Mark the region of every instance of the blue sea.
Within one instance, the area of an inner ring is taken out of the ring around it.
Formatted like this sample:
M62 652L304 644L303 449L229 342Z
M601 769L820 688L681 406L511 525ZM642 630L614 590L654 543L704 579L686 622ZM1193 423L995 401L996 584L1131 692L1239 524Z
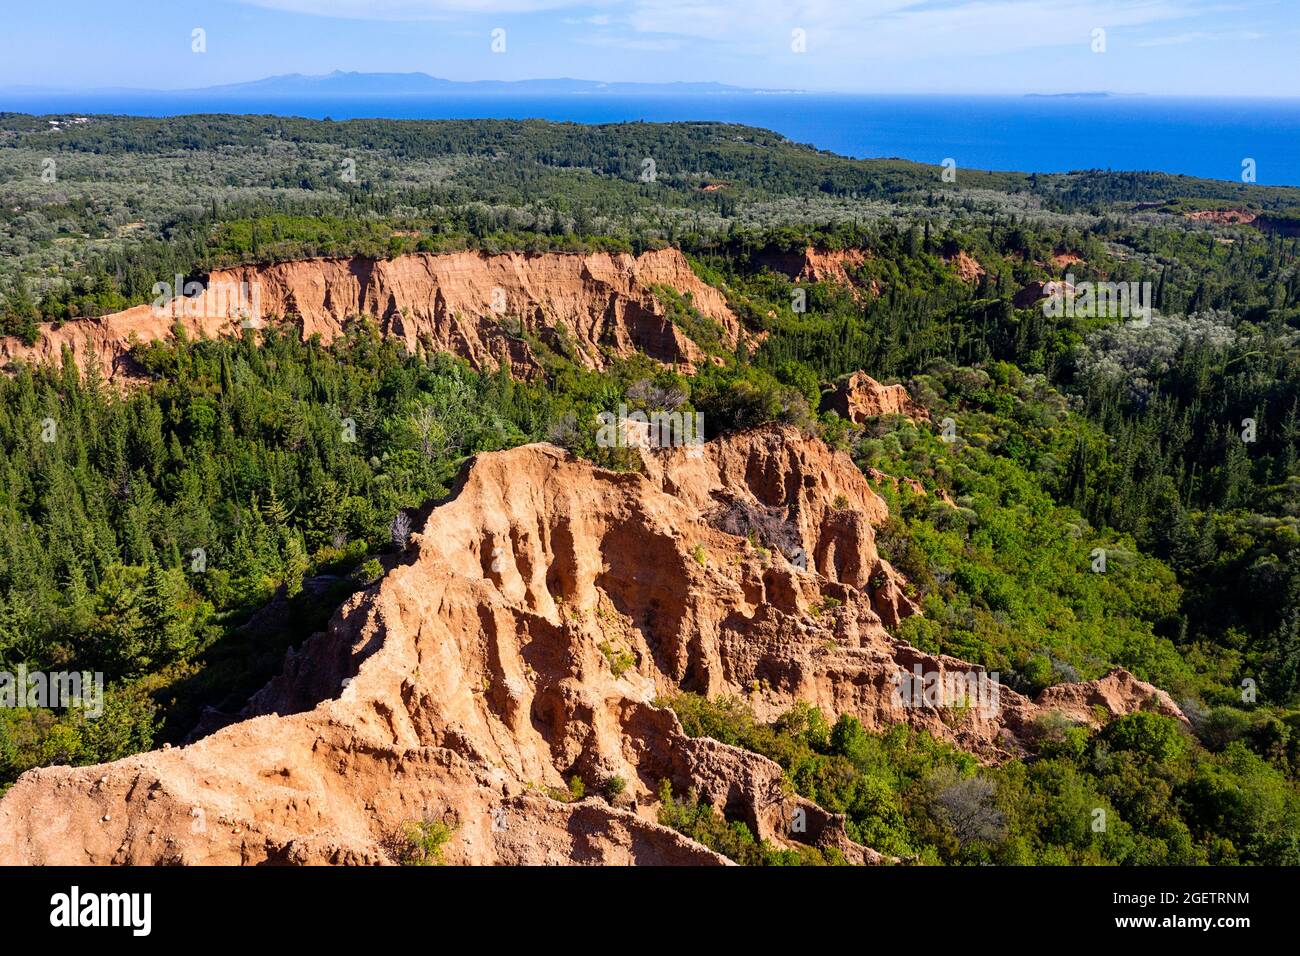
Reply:
M1049 173L1083 169L1152 170L1241 182L1243 160L1253 159L1259 184L1300 185L1300 99L1199 99L1144 96L1089 96L1065 97L845 95L794 93L487 95L420 94L310 98L124 93L0 95L0 109L32 113L112 113L153 116L201 112L257 113L323 118L540 118L592 124L629 121L721 120L772 129L798 142L852 157L894 157L936 164L951 156L959 167Z

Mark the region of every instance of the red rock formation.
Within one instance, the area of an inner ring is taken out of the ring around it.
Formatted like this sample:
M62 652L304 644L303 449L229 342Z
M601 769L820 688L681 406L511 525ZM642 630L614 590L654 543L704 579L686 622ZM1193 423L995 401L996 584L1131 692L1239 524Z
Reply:
M1072 720L1094 726L1098 723L1097 711L1107 714L1124 713L1137 709L1148 709L1166 716L1182 720L1184 715L1167 693L1141 681L1126 671L1116 668L1100 679L1081 683L1056 685L1043 690L1035 701L1039 707L1057 712Z
M42 326L40 341L30 348L14 337L0 338L0 361L57 362L66 346L82 368L97 365L108 379L129 378L136 372L127 352L134 341L167 340L178 322L192 338L238 335L241 325L291 317L305 338L319 334L327 343L341 334L346 320L364 314L377 320L384 335L400 339L413 351L421 344L462 356L481 369L508 360L519 374L528 376L540 368L530 345L511 332L527 330L554 346L562 336L587 366L598 370L608 364L608 355L628 356L638 351L690 372L704 353L667 318L652 289L659 284L691 297L695 308L720 326L726 344L734 347L743 330L720 292L698 279L679 250L667 249L641 254L486 254L477 252L405 255L392 260L322 259L242 267L211 273L204 293L191 299L176 298L160 310L147 305L99 318Z
M955 256L948 260L949 264L953 266L960 280L974 285L986 272L982 265L965 251L958 251Z
M823 395L822 409L835 411L839 416L857 424L884 415L900 414L917 420L929 420L929 414L927 410L913 402L905 387L899 384L887 386L881 384L862 371L857 371L838 382L833 390Z
M1064 280L1048 281L1049 282L1035 281L1030 283L1019 291L1013 298L1013 305L1017 308L1030 308L1047 298L1057 295L1069 296L1075 292L1073 284Z
M1243 209L1221 209L1217 210L1200 210L1183 213L1187 219L1221 225L1250 225L1264 233L1275 234L1287 237L1294 237L1300 235L1300 222L1293 217L1282 217L1258 213Z
M875 551L873 525L885 518L885 507L850 460L789 428L769 427L712 441L703 449L646 453L644 474L603 471L544 444L478 456L463 470L449 501L431 509L404 555L377 584L349 599L323 631L286 659L284 672L250 701L242 719L196 742L89 768L50 767L25 773L0 802L0 864L380 863L389 861L389 840L408 820L437 819L456 825L445 851L449 863L721 863L719 856L654 822L659 781L697 791L716 808L748 821L763 839L837 847L855 862L879 862L880 856L847 840L842 819L782 790L780 768L766 758L683 732L675 715L654 701L681 690L743 696L762 720L802 699L830 714L854 713L872 730L905 721L994 760L1010 750L1046 709L1006 689L972 707L950 698L935 706L898 692L913 671L971 680L983 672L952 658L927 655L890 637L882 618L911 612L896 575ZM1076 689L1053 689L1050 706L1091 721L1093 702L1117 712L1148 705L1159 693L1121 673ZM571 804L544 795L576 774L592 793L617 776L628 788L612 805L596 796ZM789 824L801 812L807 827L797 834Z
M1248 210L1236 209L1223 209L1221 210L1198 210L1185 213L1186 219L1226 225L1245 224L1251 224L1258 218L1257 214Z
M755 257L756 264L787 276L798 283L827 282L856 290L861 287L851 272L863 266L869 256L861 249L821 250L809 246L801 252L764 251ZM873 294L879 292L873 281L871 289Z

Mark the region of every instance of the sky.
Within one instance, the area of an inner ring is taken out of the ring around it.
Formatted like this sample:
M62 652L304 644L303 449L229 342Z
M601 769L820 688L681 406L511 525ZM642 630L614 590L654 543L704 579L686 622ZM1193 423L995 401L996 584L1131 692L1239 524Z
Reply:
M1300 97L1300 0L716 0L132 0L5 1L0 38L0 86L186 88L252 80L283 73L420 72L456 80L570 77L611 81L715 81L750 87L872 93L1014 94L1095 91L1197 96ZM194 30L202 30L204 51L195 52Z

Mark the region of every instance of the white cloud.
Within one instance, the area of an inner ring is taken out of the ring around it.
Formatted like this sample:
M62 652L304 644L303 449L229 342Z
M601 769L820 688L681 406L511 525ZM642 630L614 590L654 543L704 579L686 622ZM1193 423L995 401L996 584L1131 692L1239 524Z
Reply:
M725 43L750 53L788 51L792 28L806 30L808 57L821 55L891 60L1002 54L1073 43L1088 46L1093 28L1116 29L1175 21L1189 15L1188 0L894 0L806 0L792 3L787 0L725 0L711 3L700 0L633 0L627 23L640 32L684 35Z
M639 50L680 49L683 41L694 40L720 54L765 57L789 54L792 29L805 30L808 65L816 70L816 61L900 61L1014 54L1030 50L1075 44L1087 49L1093 28L1115 31L1156 28L1224 8L1209 6L1223 0L240 0L258 7L330 17L389 20L432 20L479 15L556 12L567 26L598 26L597 33L576 38L580 44ZM1212 34L1192 29L1170 36L1130 40L1134 45L1161 46L1215 38Z

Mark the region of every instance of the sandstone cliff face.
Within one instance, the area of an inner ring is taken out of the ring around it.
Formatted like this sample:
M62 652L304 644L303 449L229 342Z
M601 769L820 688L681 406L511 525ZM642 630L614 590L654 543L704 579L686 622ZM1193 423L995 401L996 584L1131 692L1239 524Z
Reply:
M1288 237L1300 236L1300 225L1292 218L1272 216L1242 209L1223 209L1219 210L1200 210L1183 213L1187 219L1213 223L1219 225L1251 225L1263 232Z
M1151 705L1177 715L1168 697L1120 672L1080 688L1054 688L1037 704L1005 688L983 706L931 705L899 690L912 673L977 676L980 670L951 658L931 656L891 638L884 623L914 612L897 576L875 551L874 530L886 509L850 460L792 429L772 426L717 439L699 450L646 451L644 473L605 472L545 444L478 456L464 469L449 501L430 509L403 555L376 585L351 597L324 631L287 658L283 673L250 701L242 719L190 745L85 768L53 767L27 772L0 802L0 864L385 863L387 838L407 820L435 818L457 825L445 852L449 863L723 863L719 856L654 822L658 781L696 790L717 808L749 822L762 838L838 847L853 862L880 862L879 855L848 840L841 819L783 791L780 768L768 759L705 739L690 739L657 697L681 691L740 695L766 720L803 699L831 714L854 713L871 729L907 721L992 760L1014 751L1037 717L1055 707L1092 722L1094 703L1115 714ZM543 794L575 774L594 792L616 775L628 785L614 806L597 797L564 804ZM793 834L790 823L802 809L807 830Z
M1055 685L1044 690L1037 698L1038 705L1081 723L1092 724L1096 721L1095 707L1106 713L1122 713L1128 710L1132 701L1141 698L1147 699L1150 710L1175 719L1186 720L1181 711L1164 691L1151 694L1149 686L1123 669L1115 669L1100 679L1079 683Z
M930 416L927 410L913 401L904 386L900 384L885 386L862 371L857 371L836 384L835 388L823 395L822 409L835 411L840 417L857 424L884 415L898 414L917 420L929 420Z
M756 264L787 276L798 283L827 282L854 290L855 297L860 295L859 288L860 284L852 273L866 263L868 255L861 249L821 250L810 246L799 252L766 251L755 257ZM877 294L879 290L874 281L869 288L872 295Z
M983 266L973 257L963 250L957 252L954 256L947 260L952 267L961 281L972 284L976 283L986 272Z
M627 356L638 351L689 372L702 357L700 349L668 320L652 289L659 284L691 296L695 308L718 324L729 347L744 333L721 293L697 278L679 250L667 249L641 254L486 254L477 252L408 255L389 260L323 259L243 267L211 273L205 292L190 299L178 298L160 310L147 305L99 318L42 326L40 342L30 348L14 337L0 338L0 362L58 363L66 346L83 370L95 364L111 381L135 374L128 352L133 341L166 340L178 322L189 336L214 338L239 334L242 324L256 327L285 317L296 323L304 339L318 333L326 343L340 335L348 318L365 315L377 320L384 335L402 340L412 352L420 345L460 355L479 368L491 368L506 360L519 375L528 376L540 369L532 347L515 333L525 329L552 346L571 345L579 361L593 369L605 368L611 356Z
M1259 215L1248 210L1236 209L1223 209L1221 210L1196 210L1185 213L1185 217L1189 220L1211 222L1217 224L1229 225L1254 223Z

